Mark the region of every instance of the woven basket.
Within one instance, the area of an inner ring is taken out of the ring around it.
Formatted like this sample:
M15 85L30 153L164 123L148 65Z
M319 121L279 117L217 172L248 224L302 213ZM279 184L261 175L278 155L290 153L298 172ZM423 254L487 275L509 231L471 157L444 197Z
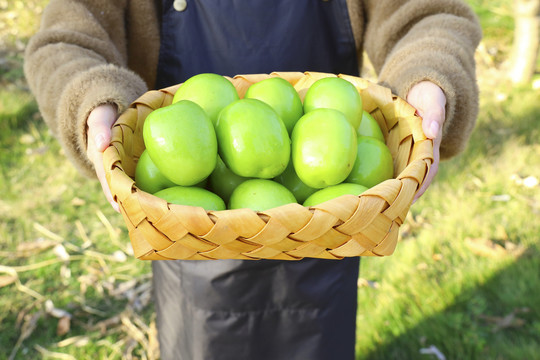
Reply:
M169 204L164 200L138 189L133 180L137 161L144 149L142 134L143 123L148 114L156 109L170 104L179 85L146 93L133 103L120 117L113 127L113 141L104 154L104 164L110 189L123 214L135 255L138 259L149 260L172 259L272 259L297 260L305 257L335 259L357 256L385 256L393 254L398 238L398 229L405 219L415 194L423 182L433 161L433 142L425 137L421 125L421 118L415 115L415 109L388 89L357 77L338 75L355 85L362 97L364 109L371 113L380 125L393 158L395 179L384 181L358 196L346 195L309 208L294 203L260 212L244 209L207 212L202 208ZM313 82L321 78L335 75L323 73L309 73L288 72L271 74L239 75L229 78L242 98L250 84L278 75L293 84L302 98Z

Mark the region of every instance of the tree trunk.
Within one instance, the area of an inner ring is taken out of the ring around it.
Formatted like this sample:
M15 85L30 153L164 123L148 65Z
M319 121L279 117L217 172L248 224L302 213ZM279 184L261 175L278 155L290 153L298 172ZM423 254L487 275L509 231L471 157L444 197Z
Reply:
M513 83L522 83L530 81L535 71L540 41L540 0L514 0L515 7L514 11L515 25L511 67L509 75Z

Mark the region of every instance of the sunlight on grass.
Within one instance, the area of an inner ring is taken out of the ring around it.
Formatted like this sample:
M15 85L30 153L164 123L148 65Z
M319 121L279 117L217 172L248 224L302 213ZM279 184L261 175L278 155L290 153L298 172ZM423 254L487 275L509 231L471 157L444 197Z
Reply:
M39 24L39 16L42 12L44 7L48 2L48 0L29 0L25 1L19 0L0 0L0 34L2 34L2 41L13 44L29 37L37 31Z
M539 310L535 303L540 293L530 286L539 282L538 237L540 230L540 191L533 179L540 179L540 146L537 142L540 128L536 118L539 110L538 94L517 90L503 102L483 102L479 123L466 152L459 157L443 164L436 182L411 210L408 223L420 222L416 228L407 229L394 254L388 258L362 259L361 278L374 282L378 286L359 288L358 343L358 359L404 359L419 358L419 350L434 344L449 358L493 358L503 353L510 359L532 358L539 351L538 338ZM514 315L518 320L513 328L494 331L495 326L486 319L501 318ZM525 178L531 179L532 188L526 185Z
M36 104L27 91L14 87L12 91L0 91L0 142L1 146L0 211L0 276L5 275L4 267L16 270L18 285L9 282L0 288L0 308L10 310L0 313L0 348L7 350L0 355L0 360L8 357L13 348L17 350L15 359L35 358L40 352L44 357L53 356L48 351L67 352L76 359L113 357L121 358L126 348L125 328L119 316L127 311L135 312L129 319L138 319L148 327L154 317L148 304L150 291L149 283L150 263L137 260L131 257L129 242L122 218L107 203L96 180L81 177L67 159L37 112ZM60 320L44 311L45 300L50 300L58 308L67 310L71 315L68 337L58 335ZM82 342L72 346L62 345L61 340L81 336ZM68 258L63 262L56 251L58 245L67 252ZM135 355L139 350L135 349L137 343L129 345ZM95 327L102 320L111 325ZM26 330L29 338L19 343ZM139 293L125 286L131 284ZM25 270L29 266L36 265L35 269ZM130 330L141 328L137 325ZM20 348L13 347L20 343Z

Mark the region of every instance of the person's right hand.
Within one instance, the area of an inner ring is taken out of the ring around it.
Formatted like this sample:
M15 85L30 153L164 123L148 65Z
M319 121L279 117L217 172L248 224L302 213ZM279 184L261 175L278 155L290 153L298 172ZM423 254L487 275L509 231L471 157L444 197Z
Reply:
M111 141L111 129L117 118L117 107L112 104L104 104L93 109L90 114L87 121L88 128L87 135L87 156L93 164L98 178L101 184L104 193L111 206L118 212L120 212L118 204L114 200L106 180L105 172L103 162L103 152L109 145Z

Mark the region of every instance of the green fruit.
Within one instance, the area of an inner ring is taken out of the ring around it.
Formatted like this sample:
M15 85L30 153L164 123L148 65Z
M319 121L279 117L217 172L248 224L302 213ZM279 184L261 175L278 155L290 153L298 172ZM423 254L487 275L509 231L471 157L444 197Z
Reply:
M346 181L350 183L360 184L369 188L374 186L385 180L389 179L393 177L393 160L389 149L386 144L374 138L365 136L359 136L357 142L357 157L352 170Z
M329 200L333 199L346 194L358 195L367 190L368 188L364 186L358 184L348 183L341 183L336 185L325 188L317 191L307 198L307 200L302 204L307 207L317 205Z
M355 129L348 122L343 114L339 111L331 109L316 109L304 115L298 122L293 131L292 138L292 157L294 168L301 181L310 187L318 189L337 184L345 180L351 171L356 158L357 146L357 138Z
M362 100L355 86L349 82L341 78L333 77L326 77L318 80L312 84L305 94L304 103L304 112L307 113L316 109L323 108L329 108L338 110L344 113L347 119L352 126L357 129L361 123L363 110L362 105Z
M152 161L146 149L141 155L136 165L135 178L135 182L138 188L144 191L152 194L160 190L177 185L169 180L163 175Z
M252 177L270 179L282 173L289 162L290 152L290 140L285 126L274 110L268 105L258 99L242 99L231 104L222 110L216 125L216 131L219 147L219 153L226 166L236 174L245 177Z
M359 127L357 129L357 134L360 136L367 136L375 138L384 143L385 141L382 131L379 125L372 115L365 111L364 110L362 120Z
M229 104L239 99L238 94L233 84L226 78L220 75L211 73L204 73L193 76L184 82L179 88L175 94L172 102L175 103L181 100L189 100L195 102L205 110L213 124L215 125L220 111Z
M286 188L282 185L271 180L261 179L250 179L239 185L233 192L230 199L229 208L234 209L247 208L256 211L262 211L287 204L296 202L294 195Z
M291 84L287 80L277 77L269 78L253 84L249 87L244 97L245 98L252 98L260 100L271 106L282 120L289 134L291 134L295 124L303 114L303 107L302 102L297 92Z
M212 191L221 197L224 201L228 202L233 191L238 185L245 181L249 179L249 178L244 177L237 175L227 168L222 159L218 156L216 167L215 169L209 177L210 187Z
M170 188L164 189L155 193L154 195L163 199L172 204L191 206L201 207L208 211L213 210L217 211L226 209L224 201L217 195L205 189L198 187L190 187L176 186Z
M153 162L165 177L178 185L189 186L196 184L208 177L215 167L217 156L217 142L214 128L209 118L199 105L187 100L183 100L171 105L154 110L146 118L143 129L143 137L146 148Z
M291 191L299 203L305 201L310 195L314 193L317 189L310 187L302 182L296 173L294 169L293 163L291 160L284 172L275 178L274 180L284 185L287 189Z

